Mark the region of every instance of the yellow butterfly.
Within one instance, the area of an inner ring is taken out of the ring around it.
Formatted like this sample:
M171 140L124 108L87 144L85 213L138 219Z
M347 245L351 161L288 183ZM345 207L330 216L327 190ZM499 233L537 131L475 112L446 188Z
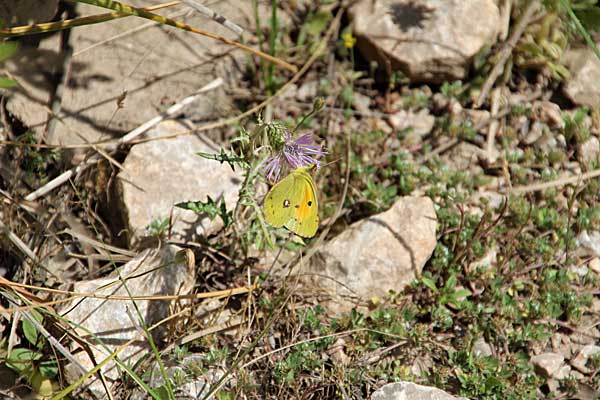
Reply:
M315 166L300 167L291 171L289 175L271 188L266 197L264 203L264 211L267 222L275 227L284 227L298 235L307 238L313 237L316 233L319 225L318 206L315 183L310 173Z

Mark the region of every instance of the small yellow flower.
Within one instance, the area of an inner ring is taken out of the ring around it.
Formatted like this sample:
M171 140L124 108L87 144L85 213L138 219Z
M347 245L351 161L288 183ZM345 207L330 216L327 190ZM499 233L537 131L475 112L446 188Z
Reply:
M343 43L344 41L344 46L349 49L353 48L356 43L356 39L352 34L351 32L347 32L342 35Z

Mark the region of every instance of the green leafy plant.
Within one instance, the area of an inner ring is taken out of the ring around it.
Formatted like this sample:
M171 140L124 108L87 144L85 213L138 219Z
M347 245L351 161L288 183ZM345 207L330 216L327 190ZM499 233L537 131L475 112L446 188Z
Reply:
M36 392L46 396L52 393L53 389L52 380L58 375L58 364L56 359L48 359L44 347L48 345L44 337L40 335L35 325L26 317L21 320L21 326L23 334L27 342L28 346L18 347L14 348L6 355L5 362L8 367L12 369L20 376L28 380ZM28 315L39 323L43 323L43 316L35 310L31 310Z
M18 48L18 42L2 42L0 45L0 65L6 60L11 57L17 52ZM0 89L6 89L11 88L17 85L18 83L17 81L9 77L5 73L0 76ZM0 22L0 28L3 26Z
M225 228L231 225L233 213L227 210L225 201L222 197L218 203L213 200L210 196L207 196L207 200L205 202L199 201L190 201L176 204L177 207L184 209L190 210L201 216L208 216L209 220L214 220L218 215L224 223Z

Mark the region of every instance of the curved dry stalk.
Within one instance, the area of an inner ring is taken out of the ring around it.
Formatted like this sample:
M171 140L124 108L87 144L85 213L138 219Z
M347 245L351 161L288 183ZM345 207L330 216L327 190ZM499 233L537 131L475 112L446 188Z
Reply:
M117 12L112 12L53 22L39 23L30 25L6 28L0 29L0 38L9 37L17 37L31 34L55 32L61 30L82 26L105 22L124 17L128 17L130 15ZM149 12L177 5L181 2L179 0L143 8L145 10Z
M180 4L180 1L175 1L151 7L141 8L135 7L112 0L77 0L75 1L114 10L114 12L84 17L63 21L0 29L0 38L20 36L31 34L52 32L85 25L95 24L129 16L135 16L143 18L191 32L219 41L241 49L280 66L295 73L298 70L296 66L286 62L276 57L222 36L210 33L193 27L184 23L154 13L151 11ZM222 21L222 19L217 18L218 23Z
M165 300L204 299L212 298L217 299L251 292L260 286L256 284L244 287L235 288L216 291L184 295L142 295L134 296L87 293L48 288L38 286L19 283L10 281L0 276L0 286L18 292L26 297L35 304L31 306L21 306L3 310L6 312L13 312L30 310L41 306L47 308L57 304L65 303L78 298L90 298L108 300L128 301L133 300L163 301ZM45 301L30 293L23 290L26 289L34 290L61 295L67 295L67 298L50 301ZM113 283L116 284L123 282L118 280ZM104 288L112 286L108 285Z
M275 349L269 352L263 354L251 360L244 364L239 367L240 370L246 368L251 365L254 364L262 359L270 356L274 354L300 345L333 337L340 337L349 336L353 334L365 331L371 331L367 328L358 328L356 329L319 336L303 340Z
M139 8L112 0L76 0L79 2L114 10L122 13L147 19L184 30L199 34L244 50L257 56L280 66L293 72L297 72L297 67L278 58L230 39L195 28L187 24Z

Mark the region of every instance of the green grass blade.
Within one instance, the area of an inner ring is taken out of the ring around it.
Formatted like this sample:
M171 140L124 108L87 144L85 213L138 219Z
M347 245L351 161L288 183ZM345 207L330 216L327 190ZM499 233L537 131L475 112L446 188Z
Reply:
M573 21L579 32L584 38L589 46L592 50L598 59L600 60L600 52L590 35L574 12L572 8L566 0L560 0L561 5L565 8L569 16Z

